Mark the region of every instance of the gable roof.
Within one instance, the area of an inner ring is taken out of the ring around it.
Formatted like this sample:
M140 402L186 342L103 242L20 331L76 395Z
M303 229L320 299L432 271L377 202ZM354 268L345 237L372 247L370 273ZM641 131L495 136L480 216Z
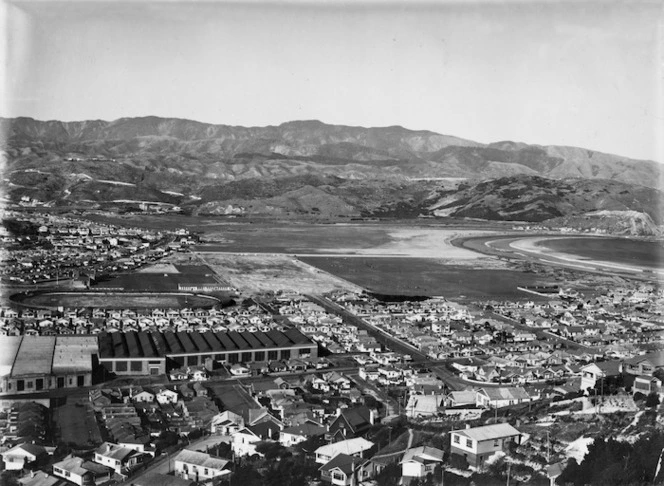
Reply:
M217 458L211 456L205 453L185 449L181 451L174 457L174 461L180 461L188 464L192 464L207 468L220 470L225 468L229 461L225 459Z
M478 441L484 441L513 436L516 436L521 434L518 430L509 424L505 423L501 423L499 424L495 424L472 428L454 430L450 432Z
M531 397L523 387L487 387L479 390L479 392L484 394L491 400L511 400L528 399Z
M325 464L319 468L319 471L330 471L334 469L339 469L347 476L351 474L353 470L354 464L359 462L358 458L342 453L338 454Z
M314 453L333 457L339 454L343 454L352 455L369 449L373 447L374 443L363 438L354 438L322 446L317 449Z
M434 447L426 446L421 446L414 448L408 449L403 456L401 463L409 462L413 461L422 463L435 462L442 462L443 460L444 451Z
M306 422L299 425L294 426L283 429L280 433L287 433L292 435L296 435L306 437L311 437L323 435L327 432L327 428L310 422Z

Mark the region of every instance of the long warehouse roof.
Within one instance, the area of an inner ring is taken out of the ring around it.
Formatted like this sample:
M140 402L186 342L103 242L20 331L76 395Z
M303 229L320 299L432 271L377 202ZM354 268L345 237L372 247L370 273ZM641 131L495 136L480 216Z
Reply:
M101 359L116 358L159 358L169 355L221 353L231 351L248 351L265 349L284 348L305 345L313 345L312 341L296 329L291 329L284 332L272 330L267 332L207 332L203 333L191 332L147 332L103 333L99 334L99 351Z

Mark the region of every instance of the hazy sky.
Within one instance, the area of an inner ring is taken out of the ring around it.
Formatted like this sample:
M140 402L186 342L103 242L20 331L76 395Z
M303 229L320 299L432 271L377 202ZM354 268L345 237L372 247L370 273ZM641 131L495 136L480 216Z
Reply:
M662 1L444 2L371 1L263 2L55 2L44 0L4 4L3 13L7 36L3 39L6 65L1 115L67 120L102 119L149 115L187 118L214 123L255 126L274 124L296 119L318 119L328 123L370 126L400 125L413 129L427 129L484 142L504 140L580 146L627 156L664 161L664 115L661 108L662 68L661 37Z

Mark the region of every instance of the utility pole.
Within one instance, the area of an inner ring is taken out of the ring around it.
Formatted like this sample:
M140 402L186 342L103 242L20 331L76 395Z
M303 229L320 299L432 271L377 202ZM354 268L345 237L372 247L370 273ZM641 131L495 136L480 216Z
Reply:
M511 462L510 464L508 461L507 477L506 486L509 486L510 482Z

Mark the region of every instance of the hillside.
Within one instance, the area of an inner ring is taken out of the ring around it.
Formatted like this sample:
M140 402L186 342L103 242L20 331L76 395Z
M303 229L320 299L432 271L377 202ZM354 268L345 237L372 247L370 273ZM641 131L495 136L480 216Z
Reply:
M6 163L2 192L15 202L25 196L58 205L108 204L114 201L154 201L180 206L187 211L204 214L307 215L321 217L413 217L428 215L508 220L539 221L601 211L633 211L647 215L657 224L661 224L660 164L570 147L531 145L506 141L486 145L449 135L400 127L367 128L324 124L318 121L296 121L268 127L240 127L207 124L188 120L146 117L78 122L39 121L28 118L0 119L0 130L7 135L2 146Z

